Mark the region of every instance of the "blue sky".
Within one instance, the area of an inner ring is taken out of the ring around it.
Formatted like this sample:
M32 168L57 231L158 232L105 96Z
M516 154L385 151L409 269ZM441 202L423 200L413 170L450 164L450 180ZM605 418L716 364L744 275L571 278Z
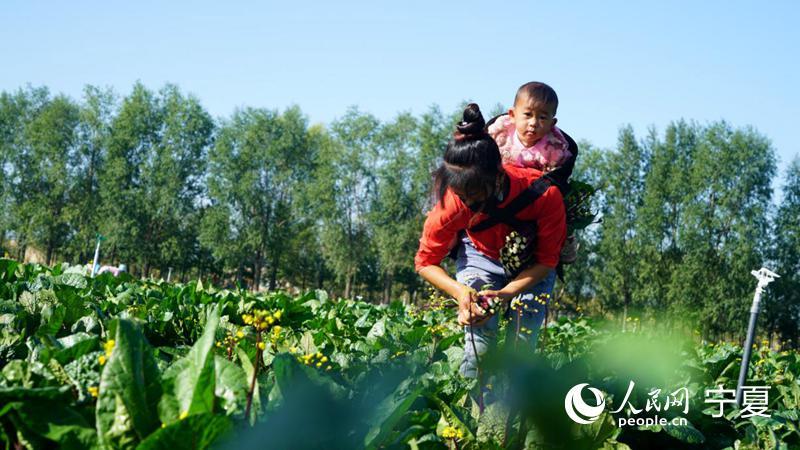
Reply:
M280 108L297 103L313 122L330 122L354 105L387 121L402 110L419 114L435 103L450 113L463 99L472 99L488 109L498 102L508 106L519 84L537 79L551 84L560 95L559 123L568 133L603 147L614 146L619 126L630 123L641 137L651 124L662 130L670 121L682 118L704 122L725 119L735 126L751 125L773 140L783 170L800 152L797 133L800 116L800 2L686 1L616 1L538 2L419 1L287 2L115 2L111 1L33 2L11 0L0 4L0 90L14 90L29 83L79 98L84 85L112 86L119 94L127 94L137 79L154 89L170 81L198 97L213 116L226 117L238 106Z

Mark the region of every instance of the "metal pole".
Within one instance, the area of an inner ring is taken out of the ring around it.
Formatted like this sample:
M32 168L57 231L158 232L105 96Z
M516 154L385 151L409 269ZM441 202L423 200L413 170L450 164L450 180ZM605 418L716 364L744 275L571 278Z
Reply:
M738 406L742 406L743 387L746 381L752 349L753 341L755 337L755 329L760 308L761 296L765 287L776 278L780 276L767 269L762 267L759 271L751 271L751 274L758 279L758 284L756 288L752 305L750 311L750 317L742 361L736 392L736 402Z
M166 282L170 282L171 275L172 269L172 267L169 267L168 274L166 281Z

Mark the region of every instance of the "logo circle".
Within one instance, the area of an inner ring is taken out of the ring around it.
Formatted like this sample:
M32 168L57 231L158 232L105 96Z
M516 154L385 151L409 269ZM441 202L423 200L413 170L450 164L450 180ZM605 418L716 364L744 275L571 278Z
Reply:
M575 422L581 424L590 424L596 421L605 408L605 401L603 393L598 389L591 387L587 388L594 394L597 405L593 406L586 403L582 398L581 393L584 387L588 386L588 383L581 383L571 388L568 392L565 398L565 410L568 416Z

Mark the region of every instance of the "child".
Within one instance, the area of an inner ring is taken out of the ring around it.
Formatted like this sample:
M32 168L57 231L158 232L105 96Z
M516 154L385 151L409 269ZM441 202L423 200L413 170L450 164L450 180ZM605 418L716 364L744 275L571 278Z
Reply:
M567 163L573 156L570 139L556 126L556 113L558 105L558 98L554 90L548 85L538 82L530 82L521 86L516 93L513 107L509 110L507 115L501 115L489 124L487 131L497 142L504 163L511 164L520 167L528 167L549 172Z
M509 109L508 114L499 116L488 123L487 131L497 143L504 163L522 167L534 168L549 174L559 187L565 196L568 192L567 181L571 174L578 151L577 146L572 138L555 126L557 122L556 115L558 104L557 94L549 85L539 82L529 82L521 85L515 96L513 107ZM563 250L562 248L561 263L573 263L577 256L577 242L573 235L569 235Z

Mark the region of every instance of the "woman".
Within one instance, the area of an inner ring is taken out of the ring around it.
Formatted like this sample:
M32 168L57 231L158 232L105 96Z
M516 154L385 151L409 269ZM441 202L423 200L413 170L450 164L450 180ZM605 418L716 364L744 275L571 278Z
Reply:
M452 140L447 147L443 162L434 175L434 191L437 197L437 203L426 219L415 262L416 271L435 287L447 293L458 301L458 322L465 326L465 355L460 372L466 377L477 377L477 359L474 353L482 354L495 339L499 323L496 315L490 316L475 303L479 296L494 296L506 302L517 298L525 306L520 326L533 332L519 334L534 346L546 309L536 301L538 295L552 291L560 251L566 236L566 218L562 196L557 187L539 183L533 202L515 202L524 206L505 220L499 220L505 207L510 207L516 198L531 195L533 183L543 175L540 171L503 165L497 144L484 130L485 122L477 105L471 104L466 108ZM522 223L535 229L534 262L511 279L507 276L499 258L506 236ZM456 264L457 272L455 280L439 265L460 240L465 244L457 247Z

